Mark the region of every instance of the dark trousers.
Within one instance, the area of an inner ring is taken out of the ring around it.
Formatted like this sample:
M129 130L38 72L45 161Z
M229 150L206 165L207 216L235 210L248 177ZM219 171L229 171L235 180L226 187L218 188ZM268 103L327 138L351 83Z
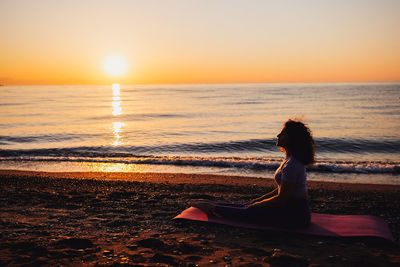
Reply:
M292 198L282 207L246 207L245 205L225 203L217 203L214 212L215 215L221 217L233 220L251 222L289 227L305 227L310 224L311 214L308 200L299 198Z

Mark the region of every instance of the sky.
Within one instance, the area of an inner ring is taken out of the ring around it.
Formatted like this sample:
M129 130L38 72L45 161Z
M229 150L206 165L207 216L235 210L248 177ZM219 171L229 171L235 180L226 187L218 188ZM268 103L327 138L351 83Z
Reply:
M145 0L141 1L129 0L0 0L0 84L107 84L112 83L135 84L184 83L307 82L355 82L400 81L400 0L339 0L331 1L311 0L273 1L197 0ZM125 74L114 76L104 70L104 61L111 56L118 56L126 62Z

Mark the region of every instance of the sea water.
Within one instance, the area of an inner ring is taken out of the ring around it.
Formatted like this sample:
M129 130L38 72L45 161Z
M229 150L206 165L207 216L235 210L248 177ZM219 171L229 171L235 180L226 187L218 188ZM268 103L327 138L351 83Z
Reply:
M312 131L316 142L316 164L307 168L309 180L336 181L343 182L400 184L400 83L293 83L289 84L267 83L263 84L207 84L185 85L127 85L121 84L94 86L85 85L61 86L0 86L0 169L38 170L47 171L121 171L206 173L263 177L270 178L284 156L276 146L276 136L288 118L298 118L308 124Z

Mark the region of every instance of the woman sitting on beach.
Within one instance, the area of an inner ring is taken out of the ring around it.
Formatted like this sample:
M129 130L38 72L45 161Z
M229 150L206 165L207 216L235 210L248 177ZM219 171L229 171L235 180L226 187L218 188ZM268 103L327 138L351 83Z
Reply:
M314 141L310 130L306 125L299 121L295 120L288 120L279 134L276 144L286 155L285 159L275 173L274 177L277 183L277 188L267 194L255 199L246 205L242 205L225 203L215 203L205 200L194 203L193 206L198 208L209 214L225 218L236 220L243 220L260 223L299 227L304 227L309 225L311 217L307 194L306 175L305 166L314 163Z

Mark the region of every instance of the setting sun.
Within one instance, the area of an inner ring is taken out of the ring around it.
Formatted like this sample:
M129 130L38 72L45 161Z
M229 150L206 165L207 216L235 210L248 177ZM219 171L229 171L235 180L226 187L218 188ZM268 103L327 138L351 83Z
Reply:
M106 73L112 76L120 76L124 74L126 72L127 68L127 64L125 60L120 56L108 56L104 61L103 66Z

